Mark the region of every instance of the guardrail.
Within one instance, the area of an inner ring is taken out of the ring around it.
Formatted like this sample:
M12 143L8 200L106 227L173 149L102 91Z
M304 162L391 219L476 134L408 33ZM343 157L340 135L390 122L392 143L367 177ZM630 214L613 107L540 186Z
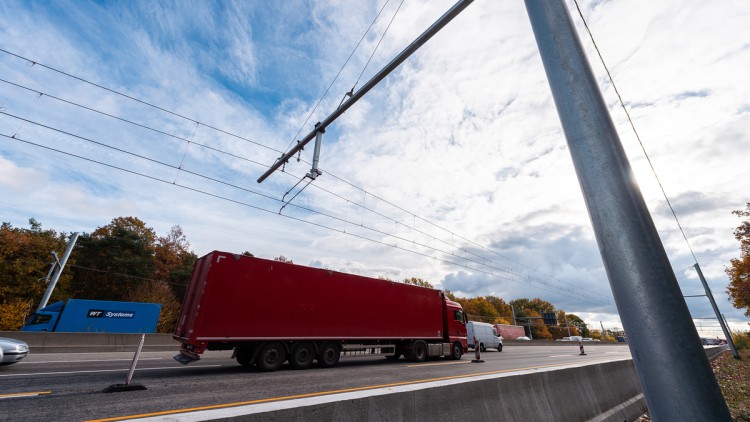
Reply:
M7 337L25 341L29 346L31 353L97 352L119 352L134 351L140 342L141 334L75 333L40 332L0 332L0 337ZM179 351L180 344L172 338L172 334L146 334L143 351Z

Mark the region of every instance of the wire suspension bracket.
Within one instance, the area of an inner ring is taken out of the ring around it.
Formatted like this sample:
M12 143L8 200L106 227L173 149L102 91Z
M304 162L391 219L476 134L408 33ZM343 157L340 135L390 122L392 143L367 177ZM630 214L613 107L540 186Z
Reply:
M315 135L315 141L312 165L311 170L304 176L291 188L286 192L282 198L282 202L283 204L279 211L279 215L286 206L290 203L307 187L319 176L323 174L321 170L318 169L322 137L325 132L325 129L320 127L322 123L318 122L315 126L316 130ZM285 198L306 179L310 180L286 202Z

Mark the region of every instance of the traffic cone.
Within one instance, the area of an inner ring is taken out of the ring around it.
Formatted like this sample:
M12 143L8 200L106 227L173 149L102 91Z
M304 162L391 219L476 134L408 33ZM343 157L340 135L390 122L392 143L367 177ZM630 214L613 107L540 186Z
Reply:
M585 350L584 352L584 347L581 341L579 341L579 345L580 353L579 355L586 355Z

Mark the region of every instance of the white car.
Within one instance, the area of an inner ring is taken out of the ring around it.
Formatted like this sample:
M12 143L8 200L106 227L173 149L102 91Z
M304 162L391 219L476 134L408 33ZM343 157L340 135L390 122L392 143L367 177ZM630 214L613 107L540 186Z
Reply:
M24 358L28 353L29 349L27 343L23 341L7 338L0 337L0 366L9 365L17 362Z
M529 337L525 336L520 336L522 337L517 337L516 340L526 341L530 341L531 339Z

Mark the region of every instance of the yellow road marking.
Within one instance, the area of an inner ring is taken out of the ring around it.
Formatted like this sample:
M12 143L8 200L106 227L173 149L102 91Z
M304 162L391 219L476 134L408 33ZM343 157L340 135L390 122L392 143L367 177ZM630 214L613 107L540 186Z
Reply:
M18 397L33 396L49 394L52 392L50 391L43 391L39 392L34 392L16 393L4 394L0 394L0 399L7 398Z
M452 362L447 362L427 363L408 365L405 366L407 367L420 367L429 366L448 365L461 364L472 363L469 361L456 361Z
M322 396L343 393L361 391L431 382L474 377L479 376L545 368L559 366L564 366L561 364L551 364L531 367L492 371L474 373L470 374L456 375L426 379L398 382L394 383L350 388L346 389L333 390L262 399L197 407L171 410L109 418L90 420L85 422L101 422L120 421L132 419L159 416L199 411L219 409L272 402Z

